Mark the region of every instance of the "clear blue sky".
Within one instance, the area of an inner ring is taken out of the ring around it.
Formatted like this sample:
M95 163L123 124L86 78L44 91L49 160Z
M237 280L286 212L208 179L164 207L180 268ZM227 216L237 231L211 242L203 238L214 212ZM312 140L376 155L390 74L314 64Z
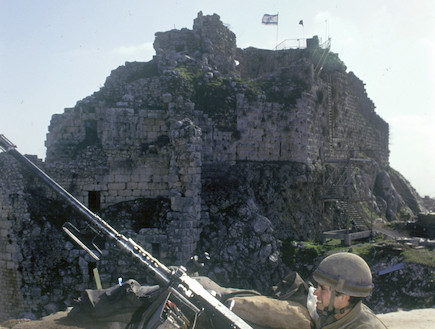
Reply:
M407 178L420 194L435 196L435 0L410 1L406 0L268 0L231 0L165 0L155 1L133 0L51 0L0 0L0 132L16 143L22 153L38 154L42 159L45 155L44 143L51 116L75 105L77 101L99 90L112 70L128 61L149 61L155 53L152 46L155 32L192 27L194 19L200 10L206 15L216 13L237 36L237 44L239 48L253 47L272 49L280 41L316 35L324 39L329 35L332 40L332 49L358 77L365 82L368 94L375 104L377 113L390 124L390 164ZM279 27L261 25L261 17L265 14L279 13ZM302 18L304 26L298 24Z

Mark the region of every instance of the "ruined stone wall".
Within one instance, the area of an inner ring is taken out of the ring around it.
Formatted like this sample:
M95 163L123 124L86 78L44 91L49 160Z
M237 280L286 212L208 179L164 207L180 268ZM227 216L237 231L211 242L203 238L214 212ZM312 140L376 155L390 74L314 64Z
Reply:
M201 131L199 127L195 126L191 120L186 119L184 120L175 122L175 126L171 132L171 139L173 147L170 168L170 179L171 211L168 215L169 226L167 227L168 239L172 251L175 255L175 259L177 264L185 265L186 261L193 255L201 232L200 228L201 212L201 178L202 162L201 158L202 148Z
M331 87L330 98L332 108L329 114L333 123L332 130L332 141L333 147L329 156L338 158L344 155L349 156L351 150L355 150L375 160L382 166L387 166L389 162L389 131L388 124L375 113L373 103L367 96L363 83L351 73L348 74L336 73L330 83Z
M263 97L254 102L250 100L243 94L238 94L234 111L236 124L235 128L225 130L218 127L211 117L205 114L196 115L197 123L202 129L204 142L203 149L203 163L225 162L230 164L239 161L285 161L306 163L310 165L320 160L320 151L328 147L327 130L327 111L317 99L317 89L315 85L312 90L303 93L294 106L287 106L277 103L265 101Z
M71 213L66 214L63 205L56 207L56 202L53 202L53 195L47 192L34 177L24 170L20 164L7 154L0 154L0 254L0 321L6 320L10 318L32 318L52 313L64 308L86 288L89 287L88 262L81 262L82 268L77 272L79 265L75 261L84 256L85 251L76 250L71 243L66 244L64 235L57 223L56 217L61 217L62 222L73 217ZM43 162L32 156L26 156L39 165ZM86 273L88 279L84 281L80 273ZM45 197L50 194L50 200Z
M211 16L203 16L202 11L194 21L193 32L201 41L201 52L205 55L206 61L217 68L223 74L233 73L235 65L236 43L236 35L228 29L220 20L219 15L215 14Z
M121 252L108 241L99 245L105 257L97 263L81 248L73 244L63 232L61 227L65 222L70 221L80 228L86 228L85 221L33 175L27 172L7 154L0 154L0 232L1 236L0 249L0 271L2 278L0 285L3 291L0 295L1 321L11 317L17 318L21 312L31 317L40 317L72 306L72 301L86 289L96 287L93 281L92 268L98 266L103 287L109 287L116 283L118 277L129 278L134 277L147 283L144 267L139 264L133 264L126 253ZM132 238L145 248L166 265L183 264L189 259L195 249L201 231L199 223L201 211L201 132L190 120L173 121L169 142L172 146L168 163L168 189L166 198L158 197L164 203L169 199L169 206L166 210L165 227L152 228L140 227L133 228L134 222L130 217L123 215L122 204L129 210L146 199L134 197L134 203L118 202L119 211L107 211L111 216L111 225L120 232ZM58 162L59 168L65 170L66 179L68 163ZM74 179L80 181L80 171ZM85 148L86 152L92 152L92 147ZM140 218L140 222L146 222L146 218Z
M169 162L170 154L166 147L169 143L167 119L166 112L155 110L135 110L128 108L104 108L100 107L88 109L80 106L73 109L67 109L63 115L55 115L52 119L46 141L47 151L46 161L48 170L58 182L83 203L89 205L90 192L95 192L99 194L100 208L114 203L131 200L140 197L146 197L169 196Z
M23 196L23 179L16 167L18 166L12 159L0 153L0 279L0 321L6 320L11 316L17 316L26 309L26 305L20 290L21 280L18 270L18 261L20 257L17 246L17 237L18 232L14 232L13 227L14 223L28 217L27 206Z
M286 136L287 141L292 140L291 155L287 154L281 160L301 161L310 164L322 153L329 157L336 158L348 157L353 150L357 150L374 159L381 165L388 165L389 151L388 147L389 139L389 133L388 124L376 114L374 105L366 93L363 82L356 77L352 72L346 73L346 68L336 54L329 53L323 66L323 71L319 71L317 58L324 50L317 46L312 49L273 51L250 48L238 51L238 57L241 63L238 68L242 77L263 81L262 85L266 87L265 80L274 81L274 88L282 97L272 104L281 114L274 123L278 136L282 126L286 125L288 131L294 132ZM310 88L301 93L295 104L286 105L285 93L291 93L295 86L287 82L293 80L297 85L309 84ZM254 122L261 130L266 116L261 114L268 108L257 104L253 106L259 113L247 121ZM269 143L264 140L264 134L259 133L254 140ZM276 94L266 90L266 95L270 102ZM273 150L282 150L282 144L274 142ZM246 153L251 154L252 149ZM286 89L286 83L290 88Z
M254 79L265 76L271 76L279 72L284 68L291 68L295 72L303 70L303 74L307 74L312 76L312 69L305 50L295 49L282 50L274 51L250 47L245 49L238 49L237 54L237 59L239 62L237 69L239 71L242 78L250 79Z
M287 108L277 103L261 102L253 104L248 104L244 103L241 97L238 110L237 127L241 137L237 142L235 155L236 160L249 161L284 161L309 163L313 160L318 160L320 148L324 142L322 135L322 127L326 122L322 122L321 115L322 116L314 98L310 93L304 93L297 103L295 107Z
M235 34L222 24L219 15L203 16L202 12L198 12L198 16L194 21L193 30L184 28L180 30L174 30L156 33L156 37L153 45L156 52L156 57L159 58L159 69L164 70L168 67L175 67L178 61L199 61L203 67L207 67L222 74L233 74L236 65L235 58L237 50Z
M198 224L200 220L201 204L200 196L201 188L201 132L192 122L184 121L170 120L167 111L153 110L135 110L127 108L115 108L91 107L92 111L79 106L66 112L61 116L54 116L47 139L47 168L54 177L59 179L59 183L66 188L82 202L90 208L102 208L118 203L143 198L151 198L166 197L171 199L171 211L168 215L168 225L165 229L168 242L164 244L161 238L151 238L155 249L161 250L163 254L171 257L175 262L184 263L191 255L199 238ZM98 198L96 207L94 198Z

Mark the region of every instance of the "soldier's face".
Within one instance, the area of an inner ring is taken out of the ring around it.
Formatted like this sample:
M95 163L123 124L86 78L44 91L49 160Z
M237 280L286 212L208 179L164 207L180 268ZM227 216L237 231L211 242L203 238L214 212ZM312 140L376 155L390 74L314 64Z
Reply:
M314 292L314 295L317 296L317 302L316 307L320 310L325 310L328 308L331 298L331 287L327 285L322 284L318 284L317 288ZM339 309L340 309L347 306L349 302L349 297L348 295L340 294L339 296L335 296L334 303L334 308Z
M319 310L323 310L328 308L331 297L331 291L330 286L329 286L322 284L318 284L317 288L314 292L314 294L317 298L317 301L316 306Z

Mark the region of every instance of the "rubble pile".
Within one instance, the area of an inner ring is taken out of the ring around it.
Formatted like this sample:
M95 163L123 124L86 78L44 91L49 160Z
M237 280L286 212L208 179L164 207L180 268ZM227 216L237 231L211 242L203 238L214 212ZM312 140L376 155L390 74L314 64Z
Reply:
M411 263L403 263L400 257L396 256L389 259L385 259L376 263L372 268L373 278L375 286L371 296L367 300L367 304L378 313L383 313L394 312L399 309L406 310L425 308L431 308L435 306L435 285L433 277L434 275L434 268L426 265ZM390 273L387 269L393 269Z
M222 285L254 289L263 293L270 292L272 282L278 283L288 272L288 268L281 261L281 242L276 238L272 223L269 219L247 207L242 207L237 210L241 217L225 216L221 214L215 214L213 220L214 224L205 228L202 234L200 249L209 251L212 257L201 272Z

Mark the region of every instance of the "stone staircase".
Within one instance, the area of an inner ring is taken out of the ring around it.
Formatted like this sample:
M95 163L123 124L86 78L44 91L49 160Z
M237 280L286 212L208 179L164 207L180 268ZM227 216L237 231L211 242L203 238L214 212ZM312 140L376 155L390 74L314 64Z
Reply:
M369 227L363 217L362 217L358 208L359 203L357 202L350 202L342 200L341 200L337 202L339 203L339 204L344 210L346 215L350 220L349 230L350 229L356 231L361 231L369 229Z

